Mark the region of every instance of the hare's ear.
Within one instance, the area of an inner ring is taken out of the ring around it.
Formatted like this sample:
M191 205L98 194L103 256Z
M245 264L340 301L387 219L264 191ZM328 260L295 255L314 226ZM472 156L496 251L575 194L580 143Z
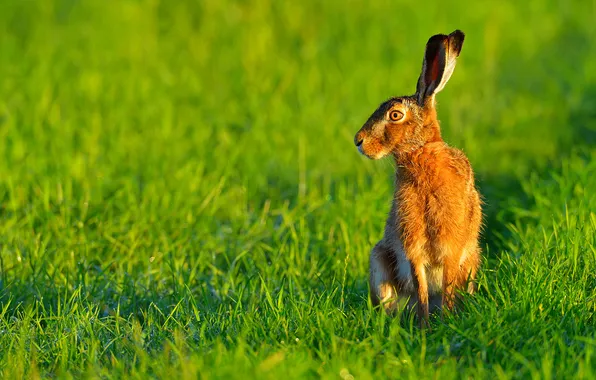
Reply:
M456 30L448 36L440 34L433 36L428 40L424 57L421 75L418 81L416 94L418 105L423 106L426 99L442 90L452 74L456 64L456 60L460 53L465 37L464 33L459 30Z

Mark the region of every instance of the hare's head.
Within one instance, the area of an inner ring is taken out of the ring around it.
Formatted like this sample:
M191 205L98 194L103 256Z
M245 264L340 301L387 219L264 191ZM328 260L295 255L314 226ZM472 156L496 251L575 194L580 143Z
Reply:
M442 90L452 74L464 40L464 33L457 30L449 35L435 35L428 40L421 73L415 94L411 96L397 97L388 100L379 106L355 136L355 143L361 153L372 159L379 159L391 153L397 154L414 150L428 142L440 140L440 131L436 117L435 102L435 94Z

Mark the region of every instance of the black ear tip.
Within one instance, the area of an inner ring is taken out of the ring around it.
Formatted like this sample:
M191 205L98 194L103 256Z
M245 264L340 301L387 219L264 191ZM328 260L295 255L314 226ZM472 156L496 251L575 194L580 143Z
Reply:
M438 46L446 42L447 42L448 38L449 37L443 34L439 34L431 36L427 42L427 47L434 46Z
M465 38L465 34L461 30L457 29L449 35L449 39L456 42L458 45L462 45Z
M463 40L465 37L465 33L462 31L458 29L457 29L451 33L450 36L451 37L455 37Z
M465 35L461 30L457 29L449 35L450 44L454 52L455 51L458 55L461 50L465 37Z

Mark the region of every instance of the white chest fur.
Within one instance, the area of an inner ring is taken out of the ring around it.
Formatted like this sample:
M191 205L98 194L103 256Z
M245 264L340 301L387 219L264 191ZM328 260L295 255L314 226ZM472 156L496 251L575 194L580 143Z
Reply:
M403 286L402 291L415 295L415 289L412 277L411 266L409 261L406 257L403 247L400 241L397 241L393 247L393 251L395 254L395 272L399 283ZM426 274L429 292L431 294L436 294L442 292L443 272L442 266L428 266L426 269Z

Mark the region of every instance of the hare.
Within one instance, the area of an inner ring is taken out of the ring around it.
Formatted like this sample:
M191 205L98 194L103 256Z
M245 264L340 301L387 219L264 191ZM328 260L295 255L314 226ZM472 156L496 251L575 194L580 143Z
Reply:
M409 308L416 304L420 327L428 326L429 310L442 310L442 307L453 308L456 291L461 290L473 293L475 288L473 283L480 263L479 235L482 219L481 202L470 163L464 153L447 145L441 138L440 127L437 117L435 95L442 90L452 74L466 35L458 29L449 35L434 35L427 42L421 73L414 96L393 97L383 103L369 118L355 136L355 143L360 153L371 159L379 159L391 154L396 164L396 189L382 240L376 244L370 255L370 281L371 299L375 305L382 304L386 312L393 312L401 301L408 299Z

